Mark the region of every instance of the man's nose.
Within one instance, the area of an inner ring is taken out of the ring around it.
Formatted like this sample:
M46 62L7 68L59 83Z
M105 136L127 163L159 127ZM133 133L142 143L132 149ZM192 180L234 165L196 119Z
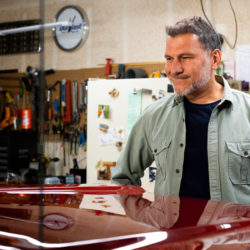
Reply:
M170 67L170 70L171 74L176 74L183 73L184 70L182 65L180 61L176 60L175 60L171 63Z

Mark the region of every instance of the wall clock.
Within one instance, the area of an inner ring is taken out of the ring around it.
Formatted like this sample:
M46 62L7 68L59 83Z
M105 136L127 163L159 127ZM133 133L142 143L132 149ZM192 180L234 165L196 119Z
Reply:
M84 10L78 7L74 6L66 6L63 8L57 13L56 18L56 22L64 21L68 21L73 25L69 26L63 26L57 27L53 29L53 35L56 43L59 47L60 48L66 51L70 51L75 49L81 45L83 45L86 40L88 36L89 30L89 23L87 15Z

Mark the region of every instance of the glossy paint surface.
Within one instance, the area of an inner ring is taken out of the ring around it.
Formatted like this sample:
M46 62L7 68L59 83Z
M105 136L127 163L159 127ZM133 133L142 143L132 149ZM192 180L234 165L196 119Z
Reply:
M18 249L134 249L140 248L154 249L250 249L250 206L230 203L149 194L139 187L131 186L98 186L76 185L61 185L57 186L46 186L42 187L34 186L0 186L0 249L7 247L14 247Z

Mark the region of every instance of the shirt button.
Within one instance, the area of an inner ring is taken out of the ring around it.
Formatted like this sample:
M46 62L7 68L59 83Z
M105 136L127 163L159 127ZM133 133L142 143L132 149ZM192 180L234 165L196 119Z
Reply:
M154 152L157 153L157 149L154 149Z
M178 169L176 169L176 173L179 173L181 171Z
M244 155L247 156L248 154L247 150L246 152L245 150Z
M181 142L180 147L183 147L183 143L182 144Z

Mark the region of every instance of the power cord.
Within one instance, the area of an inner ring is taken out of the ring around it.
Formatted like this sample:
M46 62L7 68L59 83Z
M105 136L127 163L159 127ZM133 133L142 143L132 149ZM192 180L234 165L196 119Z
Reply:
M231 45L227 38L222 34L220 34L225 41L231 49L234 49L236 45L238 37L238 27L236 15L234 9L232 5L231 0L229 0L229 2L231 9L233 13L235 24L235 30L236 34L235 35L235 39L233 45ZM213 26L207 16L205 12L203 4L203 0L200 0L202 11L205 17L209 24L213 27Z

